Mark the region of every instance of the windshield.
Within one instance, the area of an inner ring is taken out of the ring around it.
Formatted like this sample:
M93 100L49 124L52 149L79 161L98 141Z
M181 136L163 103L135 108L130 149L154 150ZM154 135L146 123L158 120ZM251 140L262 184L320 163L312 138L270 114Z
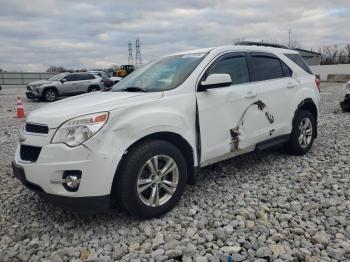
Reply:
M64 73L61 73L56 75L55 75L48 79L50 81L57 81L64 77L64 76L68 74Z
M191 54L186 54L170 56L151 62L140 68L112 87L112 91L134 91L153 92L169 90L175 88L184 82L206 55L208 53L195 53Z

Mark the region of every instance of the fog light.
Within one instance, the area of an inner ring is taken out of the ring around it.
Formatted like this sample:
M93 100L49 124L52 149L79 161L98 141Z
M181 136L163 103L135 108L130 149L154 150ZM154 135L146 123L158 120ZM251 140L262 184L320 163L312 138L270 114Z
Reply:
M63 185L66 190L72 192L76 192L79 188L81 177L82 172L79 170L65 170L63 174L63 178L64 182Z
M66 177L65 182L66 185L71 188L75 188L79 186L80 182L80 179L76 176L72 176L70 175Z

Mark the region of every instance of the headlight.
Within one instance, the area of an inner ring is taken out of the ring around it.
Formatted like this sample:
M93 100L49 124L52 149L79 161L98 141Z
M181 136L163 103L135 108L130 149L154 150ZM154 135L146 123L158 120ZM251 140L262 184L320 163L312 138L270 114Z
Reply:
M30 86L34 89L40 88L39 87L43 84L38 84Z
M56 143L64 143L69 146L77 146L83 143L89 139L99 131L104 125L107 122L109 114L108 112L100 112L79 117L69 120L62 124L56 131L52 139L51 143L55 144Z

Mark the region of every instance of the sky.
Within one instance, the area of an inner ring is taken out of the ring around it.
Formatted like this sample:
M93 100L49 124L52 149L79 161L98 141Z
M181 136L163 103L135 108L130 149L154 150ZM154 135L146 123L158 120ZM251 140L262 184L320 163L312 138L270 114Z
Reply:
M135 60L135 40L138 36L141 41L141 55L144 62L166 54L193 49L231 44L237 40L271 41L283 43L288 43L288 30L291 29L291 39L299 42L303 48L316 50L321 46L337 44L342 45L350 42L350 0L186 0L173 1L159 0L148 1L144 0L102 0L98 1L58 0L0 0L0 68L7 70L24 71L44 71L51 65L74 69L83 68L107 68L114 64L123 64L128 62L128 43L131 39L133 46L133 54Z

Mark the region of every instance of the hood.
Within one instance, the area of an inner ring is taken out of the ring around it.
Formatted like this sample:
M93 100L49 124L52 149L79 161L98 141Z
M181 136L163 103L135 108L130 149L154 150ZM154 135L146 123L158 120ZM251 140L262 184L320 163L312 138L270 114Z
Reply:
M40 84L40 85L52 83L54 81L44 80L36 80L38 81L31 82L27 85L33 86L31 85L36 85Z
M162 92L141 93L137 92L95 92L69 98L45 105L38 109L33 111L28 115L27 122L43 124L48 125L50 129L58 127L64 122L75 117L92 113L107 111L123 107L154 100L162 97Z

